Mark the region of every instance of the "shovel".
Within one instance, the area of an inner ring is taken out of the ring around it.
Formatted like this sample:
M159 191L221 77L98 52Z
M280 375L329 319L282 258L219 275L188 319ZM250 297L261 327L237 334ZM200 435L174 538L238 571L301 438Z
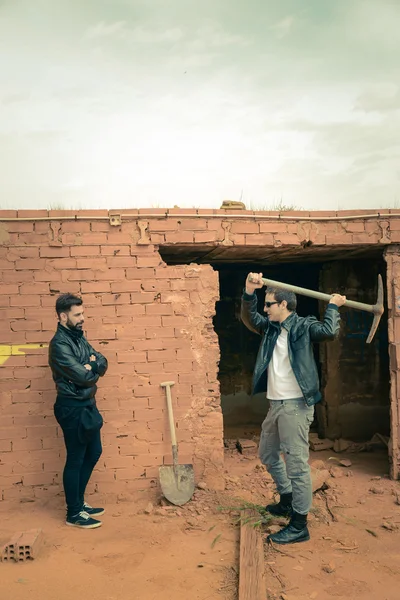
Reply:
M183 465L178 465L178 450L176 438L175 425L172 405L171 392L171 388L175 382L170 381L159 384L166 389L168 414L172 446L173 466L161 466L159 469L159 474L161 489L165 498L175 505L179 506L183 505L191 499L194 492L194 476L193 465L189 464Z

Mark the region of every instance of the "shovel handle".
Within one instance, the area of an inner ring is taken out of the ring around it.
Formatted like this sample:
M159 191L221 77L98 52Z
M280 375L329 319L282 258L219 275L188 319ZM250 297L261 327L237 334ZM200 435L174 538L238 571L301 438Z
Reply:
M175 447L177 446L175 426L172 403L171 390L172 385L174 385L174 382L167 382L160 385L165 388L166 392L167 406L170 431L172 446Z

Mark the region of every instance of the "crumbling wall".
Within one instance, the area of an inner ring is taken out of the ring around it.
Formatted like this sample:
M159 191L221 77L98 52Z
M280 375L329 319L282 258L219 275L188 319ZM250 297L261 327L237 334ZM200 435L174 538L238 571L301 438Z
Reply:
M70 292L83 296L88 339L109 359L108 374L100 380L97 401L106 422L102 431L103 453L92 479L91 490L118 493L156 485L159 465L172 463L170 439L164 392L160 386L161 381L174 380L175 385L172 390L181 462L194 463L197 476L215 486L223 463L222 419L217 374L219 355L218 340L211 323L218 294L218 277L209 265L170 267L165 264L145 231L135 220L114 228L109 222L68 220L55 222L41 221L6 222L2 227L0 303L1 307L0 372L0 500L37 497L60 491L64 454L62 434L53 416L55 391L47 361L47 346L56 328L55 302L59 293Z
M240 215L222 210L145 209L120 211L114 216L105 211L0 211L0 500L37 497L60 492L64 445L52 411L55 393L47 362L47 347L56 327L54 308L56 297L66 291L81 294L85 303L87 336L110 360L109 372L100 383L98 401L106 420L103 432L104 453L92 480L91 489L117 493L132 489L145 489L155 484L159 465L170 461L170 445L163 392L159 385L164 378L177 381L173 389L182 460L194 462L198 476L206 476L213 483L222 464L222 417L219 405L219 386L217 376L218 344L211 322L218 293L217 276L209 266L168 267L159 256L158 245L197 245L221 252L234 248L245 257L247 251L258 247L264 255L288 248L294 252L309 252L309 256L318 259L318 253L341 247L392 246L388 258L388 269L396 273L400 238L400 211L391 211L393 216L375 216L370 211L314 212L293 212L289 213L241 211ZM396 342L400 339L396 318L398 311L395 303L398 275L388 277L388 290L392 294L390 324L392 427L393 455L398 453L398 400L397 377L399 361Z

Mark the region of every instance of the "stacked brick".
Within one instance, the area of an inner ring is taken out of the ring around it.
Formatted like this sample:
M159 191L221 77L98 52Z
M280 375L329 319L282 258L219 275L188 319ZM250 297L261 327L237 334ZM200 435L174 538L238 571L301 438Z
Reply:
M383 247L400 242L400 211L393 211L393 217L348 219L350 213L285 213L285 219L277 219L278 213L256 213L241 210L241 218L230 218L230 211L159 209L119 211L123 222L112 226L108 211L6 211L0 211L0 500L37 498L60 491L64 449L61 433L53 417L54 386L47 363L47 346L56 328L55 301L59 293L68 292L83 295L88 339L109 359L109 371L100 384L97 399L105 420L103 435L104 452L93 477L92 488L105 493L144 489L156 484L159 465L172 462L164 393L160 386L161 381L174 380L173 396L181 461L194 463L197 475L217 484L223 463L223 429L218 378L219 347L212 320L219 295L217 273L208 265L167 266L158 252L158 245L194 245L250 247L313 246L334 246L377 244ZM397 410L398 398L396 389L393 401ZM393 285L390 272L387 285ZM18 216L27 220L8 220Z

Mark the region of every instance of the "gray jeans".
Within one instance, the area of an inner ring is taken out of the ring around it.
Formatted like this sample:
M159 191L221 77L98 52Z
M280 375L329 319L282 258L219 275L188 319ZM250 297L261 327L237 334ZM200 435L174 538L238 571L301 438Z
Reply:
M268 414L262 425L259 449L259 457L271 475L276 485L279 495L293 493L293 508L297 513L305 514L309 512L312 502L312 489L310 469L308 462L309 452L308 434L314 415L314 407L308 407L302 398L286 400L271 400Z

